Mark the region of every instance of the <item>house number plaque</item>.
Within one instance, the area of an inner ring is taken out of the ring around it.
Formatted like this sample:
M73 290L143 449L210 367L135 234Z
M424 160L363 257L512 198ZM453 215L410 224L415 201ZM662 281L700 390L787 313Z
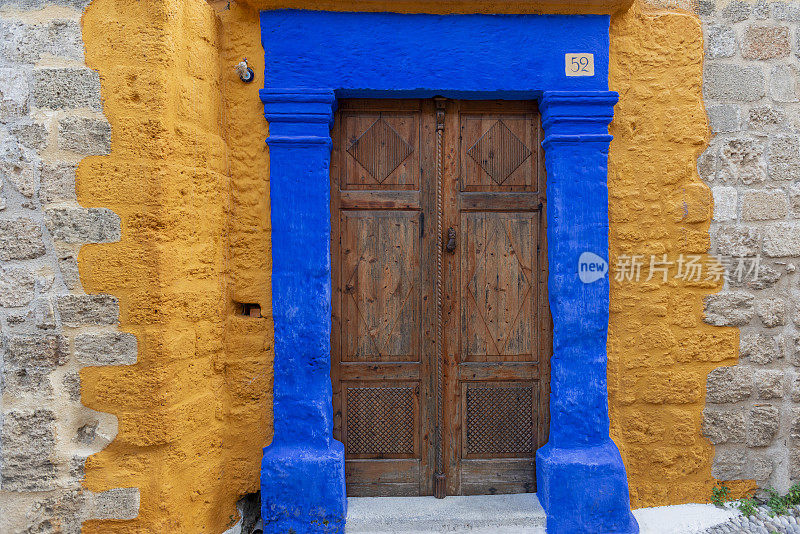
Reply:
M594 58L592 53L569 53L565 55L565 66L566 76L570 77L579 76L594 76Z

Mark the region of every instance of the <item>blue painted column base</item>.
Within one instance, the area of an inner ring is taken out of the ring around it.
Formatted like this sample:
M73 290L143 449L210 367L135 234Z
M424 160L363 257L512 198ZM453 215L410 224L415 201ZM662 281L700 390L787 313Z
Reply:
M615 444L609 439L603 444L591 447L582 446L577 448L561 449L546 445L537 452L537 475L538 495L547 515L547 534L594 534L617 533L635 534L639 532L638 525L630 511L627 479L620 454ZM562 510L552 510L556 506Z
M304 534L309 533L344 533L347 507L344 468L344 447L339 441L332 441L329 449L315 449L291 447L269 446L264 449L261 474L262 516L265 521L263 532Z

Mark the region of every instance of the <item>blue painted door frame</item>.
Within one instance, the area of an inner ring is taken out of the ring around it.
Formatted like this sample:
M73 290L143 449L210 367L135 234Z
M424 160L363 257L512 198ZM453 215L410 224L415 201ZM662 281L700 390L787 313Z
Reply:
M607 157L611 137L607 131L618 95L607 90L608 16L573 16L405 15L382 13L342 13L280 10L261 13L262 39L266 57L265 88L260 92L269 126L273 307L275 330L274 396L274 439L264 450L261 479L262 514L267 532L343 532L346 515L343 445L332 437L332 391L330 379L331 294L329 172L331 143L330 130L337 97L422 97L538 99L542 115L547 169L549 294L554 327L549 442L537 452L538 496L546 511L549 533L636 533L639 529L629 509L628 484L619 451L609 436L606 374L609 289L607 276L586 284L579 277L579 258L586 251L608 260ZM595 76L567 77L564 58L567 53L593 53Z

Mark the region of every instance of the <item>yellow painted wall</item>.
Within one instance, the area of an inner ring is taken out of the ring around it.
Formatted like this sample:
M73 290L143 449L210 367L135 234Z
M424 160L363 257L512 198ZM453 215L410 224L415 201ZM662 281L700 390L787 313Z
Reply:
M610 131L614 137L609 158L610 261L614 266L621 255L643 254L649 269L649 254L666 255L674 261L681 255L705 255L709 247L709 224L713 209L711 191L699 178L695 164L710 138L702 96L703 41L700 20L692 13L656 10L637 2L628 12L612 17L609 86L621 94ZM674 279L675 267L665 285L659 278L645 284L646 268L641 283L616 282L612 276L608 350L609 401L612 425L611 435L620 448L628 473L632 507L708 501L714 482L710 473L713 448L701 434L702 411L705 403L705 378L714 367L734 364L738 355L738 329L709 326L702 321L703 297L722 288L718 283L684 283ZM749 482L733 484L736 493L753 486Z
M120 297L121 329L138 335L140 361L132 367L86 368L81 373L85 405L120 416L120 433L110 446L87 461L85 486L95 491L131 485L141 489L141 513L134 521L87 521L85 532L221 532L236 519L234 503L241 494L257 490L261 449L271 438L272 325L271 320L267 129L258 95L264 65L257 10L235 2L215 9L202 0L94 0L83 18L87 63L100 71L105 113L113 127L111 155L84 159L78 170L78 194L82 205L111 207L122 218L122 242L83 247L79 260L81 278L87 292L109 292ZM622 95L611 130L614 137L609 162L611 262L624 253L705 253L712 205L709 189L697 177L695 161L709 139L701 92L702 40L699 20L692 14L650 10L639 4L612 17L610 86ZM612 284L609 341L609 395L613 437L620 446L628 471L634 507L706 500L710 493L712 446L699 434L706 373L716 366L733 364L737 353L737 330L711 327L702 322L702 296L719 288L709 286ZM255 84L240 83L231 67L245 55L258 75ZM260 303L265 319L238 316L235 302ZM410 3L405 11L425 11L426 2ZM358 3L339 2L340 9L358 9Z
M86 158L79 167L76 185L82 205L111 207L122 219L121 243L85 246L79 257L81 279L87 292L109 292L119 297L121 329L136 334L139 344L138 364L128 367L85 368L81 374L83 403L93 408L119 416L119 433L110 446L87 461L85 486L96 491L117 487L140 487L141 499L140 517L131 521L89 521L84 526L87 533L130 532L222 532L236 519L235 502L244 493L257 491L261 448L269 441L272 346L269 275L268 161L264 140L268 134L256 84L242 85L231 66L246 55L260 73L264 62L256 12L238 9L225 12L220 18L204 0L95 0L82 18L87 64L100 72L105 113L113 129L110 156ZM261 303L266 319L238 317L234 301Z

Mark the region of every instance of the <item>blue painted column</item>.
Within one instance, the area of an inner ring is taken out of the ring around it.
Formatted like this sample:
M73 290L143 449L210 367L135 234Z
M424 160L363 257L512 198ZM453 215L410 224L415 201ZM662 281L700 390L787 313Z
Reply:
M331 296L330 236L330 135L335 99L332 90L286 89L265 89L260 92L269 126L270 178L273 313L275 337L273 408L274 431L272 443L264 449L261 476L262 513L266 532L343 532L346 513L343 444L333 439L330 366Z
M593 253L608 262L608 210L607 165L610 136L607 128L613 117L613 107L619 97L613 91L545 92L539 102L545 134L544 143L547 175L548 221L549 297L553 323L553 353L551 364L550 434L548 443L537 452L538 496L547 513L548 534L637 533L638 526L630 511L627 479L619 451L609 436L606 347L609 303L609 275L585 284L579 277L579 261L583 252Z

